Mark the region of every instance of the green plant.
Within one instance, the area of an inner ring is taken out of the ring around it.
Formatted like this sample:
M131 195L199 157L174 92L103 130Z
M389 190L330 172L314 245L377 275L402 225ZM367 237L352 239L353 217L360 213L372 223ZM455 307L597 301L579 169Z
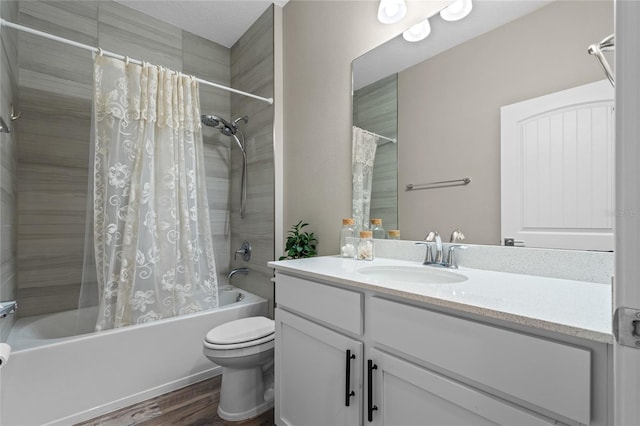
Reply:
M278 260L306 258L312 257L317 255L316 246L317 240L315 237L314 233L301 232L303 228L309 225L301 221L296 225L292 226L292 229L289 231L285 247L286 256L281 256Z

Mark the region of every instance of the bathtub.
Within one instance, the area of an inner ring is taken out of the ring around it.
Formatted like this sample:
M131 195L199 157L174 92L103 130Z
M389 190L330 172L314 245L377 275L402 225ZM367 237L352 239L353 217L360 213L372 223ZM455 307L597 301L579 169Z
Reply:
M267 300L229 285L219 290L221 305L218 309L167 319L161 321L95 333L87 328L77 327L78 310L18 319L13 327L8 339L13 351L9 361L0 371L0 425L68 425L95 417L220 374L222 369L212 363L202 354L202 341L207 331L220 324L240 318L267 314ZM83 314L93 314L84 310Z

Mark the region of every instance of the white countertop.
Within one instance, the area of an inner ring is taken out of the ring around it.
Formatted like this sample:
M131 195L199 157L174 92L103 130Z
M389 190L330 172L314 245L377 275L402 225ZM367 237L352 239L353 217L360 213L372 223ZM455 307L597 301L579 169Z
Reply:
M377 279L358 272L361 268L373 266L422 266L420 262L415 262L378 258L373 261L361 261L332 256L293 260L268 262L270 266L281 272L401 297L461 311L605 343L612 343L611 324L611 285L476 269L444 269L468 277L466 281L448 284L427 284Z

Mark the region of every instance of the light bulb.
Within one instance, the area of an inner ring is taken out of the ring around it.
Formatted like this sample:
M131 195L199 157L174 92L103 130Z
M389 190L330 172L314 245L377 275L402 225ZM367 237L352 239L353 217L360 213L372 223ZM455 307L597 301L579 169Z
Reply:
M419 23L414 25L404 32L403 33L403 38L407 41L411 42L415 42L420 41L426 38L430 33L431 29L430 24L428 19L426 19Z
M449 21L456 21L462 19L468 15L471 11L473 7L472 0L456 0L440 12L442 19Z
M385 24L390 24L395 23L401 20L406 15L407 9L405 2L405 0L381 0L379 5L378 12L378 20Z

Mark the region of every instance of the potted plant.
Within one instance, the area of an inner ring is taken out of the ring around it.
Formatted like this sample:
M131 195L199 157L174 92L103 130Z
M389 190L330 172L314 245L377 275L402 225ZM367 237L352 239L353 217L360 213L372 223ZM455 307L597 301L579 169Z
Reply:
M279 260L292 259L296 259L312 257L317 255L316 247L317 241L314 233L303 232L301 229L309 225L301 221L292 227L288 234L285 247L286 255L279 258Z

